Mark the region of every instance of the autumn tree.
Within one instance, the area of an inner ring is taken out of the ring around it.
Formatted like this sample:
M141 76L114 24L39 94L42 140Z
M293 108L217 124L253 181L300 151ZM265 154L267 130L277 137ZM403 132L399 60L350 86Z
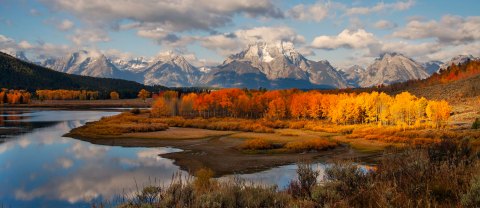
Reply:
M145 103L146 101L146 100L149 96L150 98L150 92L144 89L140 90L138 94L138 98L142 99Z
M172 115L172 111L171 107L166 101L164 97L160 97L156 98L152 106L151 113L152 116L155 117L170 116Z
M285 100L280 97L269 102L268 107L267 118L272 119L282 119L286 117L287 113L287 108Z
M450 116L451 108L447 102L443 100L441 101L428 101L428 103L426 107L426 113L432 127L436 128L440 128L445 127L447 123Z
M110 98L113 100L118 100L120 97L118 92L114 91L113 90L110 94Z

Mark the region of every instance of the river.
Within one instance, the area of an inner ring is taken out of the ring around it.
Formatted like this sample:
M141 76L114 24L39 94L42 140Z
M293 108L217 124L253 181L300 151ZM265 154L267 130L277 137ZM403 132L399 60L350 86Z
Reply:
M106 110L76 111L49 110L13 109L0 109L0 131L4 135L0 135L0 207L90 207L91 203L105 200L110 201L121 195L130 194L147 185L168 185L172 178L172 174L179 173L188 177L187 172L181 170L170 159L162 158L161 154L182 150L169 147L145 148L132 148L98 145L62 136L73 128L81 126L87 122L97 120L104 116L110 116L120 113ZM254 183L272 185L276 184L281 188L286 186L296 175L297 166L293 164L274 168L257 173L222 177L222 180L237 177L243 178ZM321 171L325 168L321 163L315 166Z

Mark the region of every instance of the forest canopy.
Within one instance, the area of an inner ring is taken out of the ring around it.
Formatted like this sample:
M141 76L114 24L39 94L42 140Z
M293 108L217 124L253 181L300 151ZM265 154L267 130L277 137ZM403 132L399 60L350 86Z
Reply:
M217 91L198 93L188 93L180 95L175 91L166 91L157 95L152 107L152 115L159 117L164 116L205 117L263 118L272 120L293 119L321 119L330 121L337 124L363 124L394 125L404 127L427 125L436 128L445 127L450 116L451 106L445 101L428 100L423 97L419 98L407 92L401 93L395 96L391 96L384 93L375 92L358 94L354 93L326 94L314 90L306 92L294 89L265 91L234 89L223 89Z

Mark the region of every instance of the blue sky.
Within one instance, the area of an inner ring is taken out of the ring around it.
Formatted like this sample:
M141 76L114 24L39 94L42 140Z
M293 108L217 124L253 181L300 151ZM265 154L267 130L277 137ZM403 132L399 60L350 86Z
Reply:
M25 51L31 60L54 56L61 56L73 51L83 49L101 52L112 57L133 57L142 56L151 57L165 51L172 50L182 54L195 65L207 65L221 62L230 54L238 52L250 43L258 41L274 42L285 41L293 42L298 50L310 59L315 60L328 59L333 65L342 67L354 64L366 65L381 53L388 52L400 52L419 61L440 60L444 61L456 55L465 54L480 55L480 4L474 0L466 0L459 2L444 0L399 0L369 1L365 0L347 1L322 1L252 0L234 1L212 0L165 0L161 1L143 0L134 1L124 0L79 0L75 1L53 0L0 0L0 50L10 52Z

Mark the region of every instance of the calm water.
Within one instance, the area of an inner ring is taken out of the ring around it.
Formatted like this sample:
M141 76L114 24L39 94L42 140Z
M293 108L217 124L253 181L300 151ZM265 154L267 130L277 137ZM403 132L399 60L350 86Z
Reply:
M104 116L114 115L119 112L95 111L57 111L5 110L0 108L0 129L15 129L15 134L7 136L0 136L0 195L0 207L89 207L92 201L110 199L121 194L135 192L137 187L154 184L162 185L169 183L174 173L188 174L178 168L171 159L162 158L159 154L182 150L168 147L152 148L130 148L96 145L70 138L62 137L65 133L90 121L97 120ZM276 184L280 187L284 187L295 175L296 165L287 165L256 173L237 176L253 182L264 184ZM322 170L324 166L318 165L318 169ZM224 176L228 179L234 176Z

